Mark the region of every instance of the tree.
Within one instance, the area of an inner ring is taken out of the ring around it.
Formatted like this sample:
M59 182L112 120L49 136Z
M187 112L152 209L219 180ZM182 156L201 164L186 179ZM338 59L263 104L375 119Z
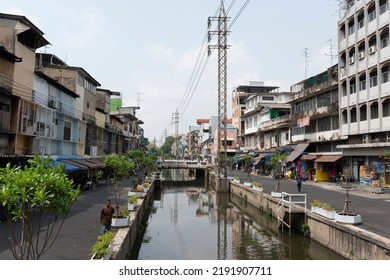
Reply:
M73 203L78 199L80 191L79 187L75 187L74 182L65 175L65 166L61 165L52 167L50 163L50 158L45 159L35 156L34 159L29 161L29 165L23 168L17 167L13 167L8 163L5 168L0 168L0 202L5 209L9 229L11 233L11 237L9 240L9 246L14 258L19 260L30 259L38 260L49 250L56 240Z
M116 217L119 215L120 201L121 194L122 188L122 178L125 176L130 174L130 172L135 165L134 162L130 162L126 156L116 154L106 155L104 162L105 166L110 169L110 176L112 172L112 182L114 186L113 192L115 201ZM111 180L108 181L111 182Z
M282 164L284 164L287 158L287 155L283 153L279 153L281 154L274 154L271 158L271 164L274 171L277 175L276 180L277 178L277 183L275 188L275 192L280 192L280 181L282 177L281 175L282 169Z
M247 174L249 181L252 182L251 178L250 174L251 175L253 164L253 159L251 155L247 154L245 154L241 159L243 162L243 166L244 170Z

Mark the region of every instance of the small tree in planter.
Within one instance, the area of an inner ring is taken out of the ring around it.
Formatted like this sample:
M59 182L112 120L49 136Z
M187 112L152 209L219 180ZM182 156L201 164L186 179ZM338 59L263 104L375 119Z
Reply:
M122 188L122 180L125 176L130 174L131 169L134 168L135 164L129 161L128 158L122 155L113 154L105 157L104 164L109 168L113 175L111 182L114 186L113 193L115 201L115 206L116 212L115 217L119 217L120 200Z
M277 172L277 176L276 177L277 181L274 192L275 194L280 193L281 193L280 187L280 183L282 170L282 164L286 161L287 157L287 155L282 153L280 154L276 154L271 157L271 164L274 172Z
M0 202L4 207L8 225L13 238L8 239L10 249L15 259L32 259L39 260L45 252L46 253L55 242L72 205L78 198L80 191L79 187L75 187L72 180L68 178L65 172L65 168L62 164L51 168L50 158L43 159L35 155L34 160L30 160L29 165L23 168L13 167L8 163L6 167L0 169ZM16 224L13 222L20 222L20 227Z
M253 158L249 154L245 154L241 159L243 163L243 168L244 170L247 174L248 179L251 184L252 182L251 175L253 164Z

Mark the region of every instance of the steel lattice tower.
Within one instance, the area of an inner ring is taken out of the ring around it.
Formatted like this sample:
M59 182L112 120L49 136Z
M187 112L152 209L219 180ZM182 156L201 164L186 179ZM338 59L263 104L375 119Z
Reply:
M227 36L229 32L227 29L227 23L229 19L226 15L226 13L222 0L221 5L218 17L209 17L208 22L209 29L211 25L211 21L216 21L218 24L218 29L215 31L209 31L209 43L211 40L211 35L218 35L218 45L209 45L209 56L211 53L210 49L218 49L218 126L217 133L218 147L217 152L220 159L223 153L225 161L227 158L227 133L226 129L227 111L227 49L230 47L227 44ZM227 168L226 164L220 165L222 164L218 164L218 173L227 176Z

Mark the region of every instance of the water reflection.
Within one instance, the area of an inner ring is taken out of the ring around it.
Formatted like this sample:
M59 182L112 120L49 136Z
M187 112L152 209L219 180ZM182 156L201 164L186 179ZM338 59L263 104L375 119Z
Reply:
M131 253L133 259L163 259L200 260L204 259L217 260L239 259L243 260L258 259L271 260L294 259L302 260L309 259L342 259L341 257L320 244L293 232L290 237L288 231L284 233L279 230L277 220L248 205L238 197L227 194L218 194L204 187L204 181L195 180L187 182L163 182L163 189L154 202L154 209L149 218L139 251ZM172 172L163 178L191 178L190 174L184 174L180 172Z

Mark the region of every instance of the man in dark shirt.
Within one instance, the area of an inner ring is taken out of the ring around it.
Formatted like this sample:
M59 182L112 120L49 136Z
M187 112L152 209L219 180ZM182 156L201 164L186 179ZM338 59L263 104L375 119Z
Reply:
M103 234L107 231L110 231L111 229L112 218L115 211L113 207L111 206L111 202L108 198L105 203L105 206L101 209L100 222L102 226L101 234Z

